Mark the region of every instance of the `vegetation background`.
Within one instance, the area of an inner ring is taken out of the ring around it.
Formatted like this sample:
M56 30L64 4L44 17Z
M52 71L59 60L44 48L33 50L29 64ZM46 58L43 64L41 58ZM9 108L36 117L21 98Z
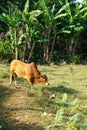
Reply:
M11 1L13 0L0 0L0 59L10 61L15 58L20 60L29 62L33 60L37 62L38 63L53 63L57 64L63 61L66 61L67 63L71 62L82 63L87 60L87 46L86 42L87 36L87 1L85 0L81 3L77 2L74 0L54 0L56 1L46 0L17 0Z

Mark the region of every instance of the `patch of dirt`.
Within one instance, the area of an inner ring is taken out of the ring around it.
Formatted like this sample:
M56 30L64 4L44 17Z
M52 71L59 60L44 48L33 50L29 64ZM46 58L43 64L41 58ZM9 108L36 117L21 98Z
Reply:
M44 130L44 128L50 121L44 117L44 113L45 107L43 109L44 104L41 106L35 101L40 100L37 94L37 97L36 95L35 90L33 91L26 87L22 87L20 84L18 88L17 89L14 85L10 85L7 83L0 83L0 91L1 89L0 96L1 101L0 106L0 114L1 118L5 118L4 119L5 124L7 124L6 129L17 130Z

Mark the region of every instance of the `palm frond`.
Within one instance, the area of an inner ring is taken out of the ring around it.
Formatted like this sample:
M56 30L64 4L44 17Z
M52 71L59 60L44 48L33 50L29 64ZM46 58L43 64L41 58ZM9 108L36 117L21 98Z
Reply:
M26 0L26 1L23 12L27 14L29 10L29 0Z
M55 118L55 124L63 122L62 121L64 112L64 108L60 108L62 109L58 110Z

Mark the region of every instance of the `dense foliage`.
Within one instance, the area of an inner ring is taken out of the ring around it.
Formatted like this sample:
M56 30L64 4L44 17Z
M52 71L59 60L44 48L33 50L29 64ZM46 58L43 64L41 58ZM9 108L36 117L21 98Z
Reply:
M14 58L29 62L33 60L39 63L51 63L49 62L59 63L62 61L72 62L76 63L80 63L81 61L86 60L87 52L86 54L87 47L86 43L87 35L87 25L86 27L87 19L87 6L86 1L79 3L74 0L57 0L53 1L49 0L33 0L35 1L29 0L13 0L15 1L9 0L1 0L0 3L0 57L2 61L4 59L10 61Z

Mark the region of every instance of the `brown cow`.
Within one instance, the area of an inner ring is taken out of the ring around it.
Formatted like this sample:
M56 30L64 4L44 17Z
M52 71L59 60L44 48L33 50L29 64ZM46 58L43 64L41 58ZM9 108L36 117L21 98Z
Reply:
M15 73L18 77L22 77L26 79L27 79L27 80L29 83L31 87L32 90L33 83L34 84L39 83L43 84L48 85L48 80L46 75L42 75L37 68L37 65L33 62L29 64L23 62L18 60L14 60L11 62L10 69L10 85L12 82L12 78ZM16 82L15 83L16 85Z

